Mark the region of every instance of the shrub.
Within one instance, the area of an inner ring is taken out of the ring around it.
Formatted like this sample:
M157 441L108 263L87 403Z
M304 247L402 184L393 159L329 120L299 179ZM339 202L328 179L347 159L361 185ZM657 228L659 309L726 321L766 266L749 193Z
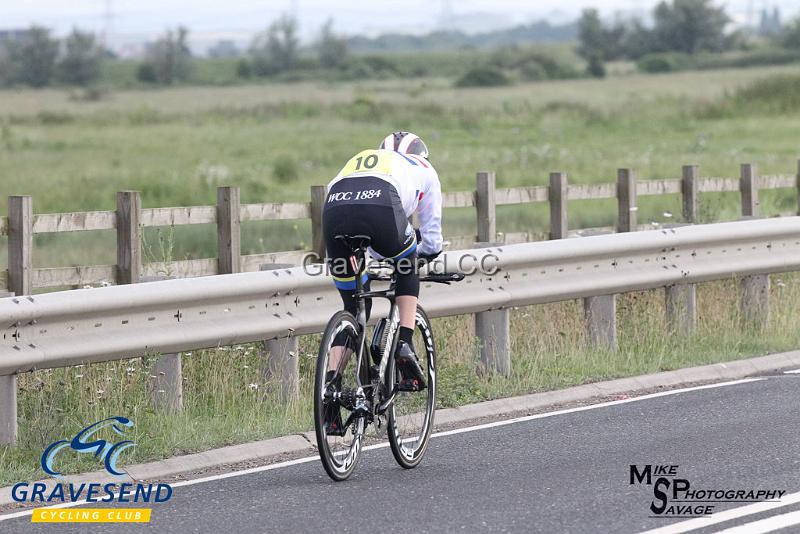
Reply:
M520 66L520 73L523 79L530 81L539 81L549 79L547 72L541 63L532 58L531 60L527 61Z
M599 78L604 78L606 75L606 70L603 61L599 55L592 55L589 59L587 67L587 71L592 77Z
M137 69L136 76L137 80L144 83L156 83L157 79L155 69L152 63L148 62L144 62L139 65Z
M250 78L252 74L252 70L250 64L246 59L242 58L237 62L236 67L236 73L237 77L242 78Z
M711 119L752 113L771 114L791 114L800 112L800 75L775 75L770 77L758 80L733 92L727 94L712 102L697 106L693 114L698 118Z
M457 80L455 85L458 87L493 87L509 85L510 81L504 72L496 67L487 66L472 68Z
M297 163L293 157L285 155L277 157L273 164L273 175L280 183L287 183L295 181L299 178L299 169Z
M648 73L661 73L672 72L689 68L691 64L691 58L687 55L679 53L656 53L643 56L637 63L637 66L640 71Z
M68 84L86 86L96 81L100 76L100 65L103 55L103 50L98 44L94 35L90 33L81 32L76 29L64 40L64 54L57 64L61 81Z
M749 85L739 89L735 92L732 98L740 107L754 109L772 113L793 113L800 110L800 75L777 75L758 80Z

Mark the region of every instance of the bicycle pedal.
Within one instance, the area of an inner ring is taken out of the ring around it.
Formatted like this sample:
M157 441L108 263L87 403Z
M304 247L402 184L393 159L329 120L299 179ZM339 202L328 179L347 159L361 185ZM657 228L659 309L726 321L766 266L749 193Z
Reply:
M414 378L410 378L401 380L398 384L398 391L407 392L418 392L423 390L427 386Z

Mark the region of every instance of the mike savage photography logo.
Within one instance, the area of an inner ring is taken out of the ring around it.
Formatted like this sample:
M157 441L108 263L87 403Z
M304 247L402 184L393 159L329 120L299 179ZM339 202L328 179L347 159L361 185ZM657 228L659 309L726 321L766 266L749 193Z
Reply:
M19 482L12 487L12 497L15 502L27 504L51 506L82 501L86 503L123 504L136 503L164 503L172 498L173 488L167 483L115 482L66 482L58 465L68 454L90 454L113 477L122 479L128 475L118 464L122 453L135 446L133 439L127 439L126 434L135 425L130 419L120 416L114 416L94 423L84 428L69 439L57 440L46 447L41 455L40 464L44 472L53 477L56 482ZM32 517L32 522L149 522L151 509L142 508L98 508L54 509L45 507L34 509ZM118 436L115 440L99 438L99 434Z
M650 518L687 518L709 516L716 512L718 507L724 507L726 503L753 503L769 501L779 501L787 490L771 488L735 488L692 485L689 479L679 475L679 465L646 464L646 465L629 465L629 484L651 486L653 498L649 506Z

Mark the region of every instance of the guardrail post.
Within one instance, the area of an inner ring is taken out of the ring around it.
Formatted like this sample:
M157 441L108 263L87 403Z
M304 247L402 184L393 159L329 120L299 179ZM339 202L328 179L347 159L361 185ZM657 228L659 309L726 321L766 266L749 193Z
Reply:
M741 164L741 170L740 183L741 201L742 217L759 217L759 212L758 187L757 184L758 174L756 165L752 164Z
M322 224L322 216L327 194L327 186L311 186L310 191L310 197L312 233L311 251L317 254L322 262L326 255L326 249Z
M117 193L117 284L126 284L137 283L141 277L142 265L140 216L141 212L141 199L139 191L125 191Z
M602 296L590 297L583 299L584 309L584 315L587 339L590 347L594 349L599 349L603 348L615 351L617 347L616 322L616 295L600 295Z
M509 321L509 309L498 309L475 314L475 328L476 336L480 339L481 351L481 361L484 369L507 376L511 375L511 363Z
M181 354L161 354L153 367L153 378L151 384L151 399L154 410L167 413L180 413L183 409L183 395L182 358Z
M480 341L482 367L491 372L509 376L511 372L511 363L509 325L509 310L503 309L475 313L475 332ZM476 174L476 206L477 240L481 246L490 246L497 240L496 221L496 204L495 200L496 182L496 174L491 171L481 171Z
M698 183L699 167L696 165L685 165L682 169L682 214L685 222L694 224L698 222Z
M217 226L218 248L218 274L228 274L241 272L240 202L240 189L236 187L217 187Z
M0 377L0 444L15 445L17 438L17 379L16 375L4 375Z
M298 338L294 336L265 341L264 346L266 353L262 358L261 372L265 385L275 381L271 387L271 391L276 391L281 399L285 401L293 400L299 398L299 365Z
M617 232L625 232L636 231L637 219L636 177L634 171L630 169L618 169L617 182L618 215L617 226Z
M270 389L278 393L279 397L285 401L299 398L299 349L298 344L299 338L291 335L287 337L264 341L260 364L260 371L264 384L271 384ZM264 271L292 268L293 264L261 264L259 270Z
M678 284L665 287L665 292L667 327L669 333L684 336L688 336L692 334L696 326L697 317L696 304L696 288L695 284Z
M770 280L768 275L749 275L741 278L740 283L740 290L741 296L740 307L743 326L747 328L763 328L767 323L769 316L769 302Z
M550 239L562 239L567 238L568 232L568 212L567 208L568 196L568 187L567 174L562 172L552 172L550 175L550 183L548 191L550 218Z
M28 196L9 196L8 201L8 290L18 295L30 295L32 291L32 278L33 220L32 197Z
M155 411L167 413L180 413L183 409L183 392L182 357L181 353L168 353L159 355L154 365L150 385L151 402ZM150 276L139 278L140 283L154 282L174 278L166 276ZM176 317L179 321L181 317Z
M697 320L696 299L696 284L677 284L665 287L665 307L668 332L673 335L688 336L694 332ZM683 219L689 223L698 223L698 178L699 174L697 165L685 165L682 169L682 205Z
M586 337L590 347L594 349L605 349L616 351L617 347L616 320L616 294L583 298ZM626 232L635 231L637 224L636 179L635 172L630 169L618 169L617 178L617 193L618 205L617 232Z
M496 241L496 211L495 196L496 182L495 173L490 171L482 171L477 173L476 178L476 205L477 227L477 242L491 243Z

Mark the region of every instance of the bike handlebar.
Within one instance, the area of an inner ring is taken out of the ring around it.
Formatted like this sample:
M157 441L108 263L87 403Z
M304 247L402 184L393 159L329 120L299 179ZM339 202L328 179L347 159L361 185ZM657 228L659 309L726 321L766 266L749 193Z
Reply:
M452 273L429 273L421 277L420 278L420 282L429 282L447 284L454 282L459 282L465 278L465 273L454 272ZM394 274L387 274L367 273L370 280L381 281L392 281L394 277Z

